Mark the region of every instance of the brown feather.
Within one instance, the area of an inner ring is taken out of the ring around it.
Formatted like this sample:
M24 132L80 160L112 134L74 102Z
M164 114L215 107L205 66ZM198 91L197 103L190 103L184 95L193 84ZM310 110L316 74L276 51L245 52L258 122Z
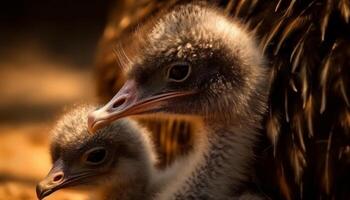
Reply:
M339 0L338 7L346 23L349 23L350 13L350 4L349 0Z
M310 94L307 101L304 109L305 117L307 123L308 131L308 135L309 137L313 137L314 136L313 129L313 98L311 94Z
M325 162L324 172L323 179L323 186L326 193L326 194L330 194L331 180L330 173L330 153L331 149L332 141L333 132L331 131L329 135L329 137L327 143L327 148Z
M268 136L273 146L274 150L274 155L276 155L276 146L278 141L278 137L280 132L280 124L279 122L276 114L270 114L270 116L267 121L267 126L266 124L267 132Z
M332 10L333 4L332 6L333 2L332 0L327 0L326 7L325 5L324 11L323 18L322 16L321 23L321 37L322 41L324 41L327 27L328 26L329 18Z

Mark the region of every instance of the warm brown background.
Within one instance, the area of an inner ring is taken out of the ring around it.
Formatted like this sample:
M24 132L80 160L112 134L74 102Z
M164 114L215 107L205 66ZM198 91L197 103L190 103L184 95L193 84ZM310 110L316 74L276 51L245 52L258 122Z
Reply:
M51 165L48 148L49 130L57 117L75 103L93 101L95 93L94 83L91 71L93 64L96 45L104 27L108 10L114 5L108 0L85 1L81 0L37 0L35 1L14 1L2 2L0 8L0 200L23 199L36 199L35 190L35 184L46 175ZM66 191L62 191L46 199L81 199L81 195Z

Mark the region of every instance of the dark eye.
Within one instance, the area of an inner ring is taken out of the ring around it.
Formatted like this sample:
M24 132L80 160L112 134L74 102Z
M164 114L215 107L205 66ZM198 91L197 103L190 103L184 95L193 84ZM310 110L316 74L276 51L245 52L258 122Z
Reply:
M172 64L168 70L167 77L170 81L181 82L186 80L189 76L191 72L191 68L189 64L187 63L174 63L176 64Z
M97 148L93 148L85 152L83 159L86 164L93 165L98 165L104 162L107 156L107 152L105 148L101 147L95 147Z

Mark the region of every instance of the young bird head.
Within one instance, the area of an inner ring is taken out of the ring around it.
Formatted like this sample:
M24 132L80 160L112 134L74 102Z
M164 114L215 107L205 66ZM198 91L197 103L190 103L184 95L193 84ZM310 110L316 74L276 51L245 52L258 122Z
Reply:
M37 197L41 199L60 189L65 188L77 187L81 189L86 189L94 193L101 193L107 200L110 195L118 196L118 192L125 193L129 189L136 193L147 189L155 159L155 158L146 134L136 124L129 120L125 119L119 120L101 129L94 135L88 134L87 125L87 114L95 108L84 106L74 110L66 115L61 119L53 130L53 136L51 146L51 154L53 166L46 178L37 185Z
M91 113L89 117L89 128L92 132L116 119L126 116L160 112L174 114L199 115L210 121L232 121L231 119L241 120L264 110L268 85L267 72L262 55L255 43L253 38L242 25L223 15L223 11L200 4L187 4L178 6L141 28L137 36L140 41L136 46L137 53L131 57L127 73L128 80L114 98L102 108ZM257 107L256 111L252 111L253 107Z

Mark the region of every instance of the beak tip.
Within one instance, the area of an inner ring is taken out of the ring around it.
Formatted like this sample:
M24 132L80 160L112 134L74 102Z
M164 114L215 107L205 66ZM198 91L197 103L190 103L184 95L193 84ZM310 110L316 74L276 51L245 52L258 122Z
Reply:
M36 193L38 200L44 199L43 198L43 192L42 188L40 184L39 183L36 187Z
M91 112L90 112L87 117L88 118L87 121L88 131L90 134L94 134L100 129L107 125L111 122L110 117L110 111L107 109L103 107L99 109Z
M97 121L95 116L94 112L92 112L88 114L88 121L87 119L88 127L88 132L92 134L96 131L96 126L95 126Z

